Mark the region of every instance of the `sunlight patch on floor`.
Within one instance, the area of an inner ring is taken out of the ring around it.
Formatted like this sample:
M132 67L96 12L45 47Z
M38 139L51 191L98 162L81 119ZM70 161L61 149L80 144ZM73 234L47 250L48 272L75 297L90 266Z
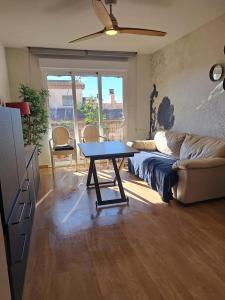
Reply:
M62 223L65 223L76 210L81 201L83 197L86 193L86 190L83 190L81 194L77 200L75 204L71 209L67 215L63 218Z
M140 181L135 183L127 180L124 180L123 182L124 188L126 193L130 193L132 198L135 197L145 202L146 201L155 204L164 204L159 194L155 191L151 189L151 188L144 184L144 186L141 184L142 185L137 184L141 182ZM146 190L143 191L143 187L145 186L145 187L149 189L147 195L146 194Z
M78 182L77 189L78 189L82 186L84 185L84 180L85 176L84 175L79 183Z
M112 176L107 174L103 171L98 171L98 177L102 177L108 179L112 179Z
M59 180L60 182L64 180L68 175L69 174L64 174Z
M37 207L44 202L49 195L53 192L53 189L51 189L36 203L36 207Z
M74 172L73 174L80 177L83 176L85 175L83 174L87 175L87 172L83 172L77 171L78 172Z

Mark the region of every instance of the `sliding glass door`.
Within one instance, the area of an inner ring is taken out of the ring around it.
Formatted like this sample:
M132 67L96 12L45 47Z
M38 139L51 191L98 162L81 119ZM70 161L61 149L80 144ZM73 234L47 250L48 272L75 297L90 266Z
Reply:
M51 128L53 129L57 126L65 126L69 130L72 137L76 138L77 142L81 142L83 128L88 124L91 124L99 127L101 134L105 136L110 140L118 140L122 141L124 137L124 128L125 124L124 111L124 78L121 76L98 74L100 73L90 74L81 74L69 73L61 75L47 75L47 82L49 93L49 113Z
M77 140L81 141L83 129L88 124L97 126L98 128L100 125L100 110L99 106L98 77L97 75L75 75L75 89L76 103L75 112L77 117L76 119L77 121L75 125L77 129Z
M101 85L102 107L102 117L101 124L103 129L107 135L110 140L118 140L122 141L124 137L124 132L125 120L124 116L123 95L123 77L119 76L107 76L101 76Z
M56 126L62 126L66 127L69 131L71 136L73 137L75 136L74 125L75 121L74 114L74 106L72 86L72 80L71 76L64 76L47 75L47 82L49 93L49 118L52 131Z

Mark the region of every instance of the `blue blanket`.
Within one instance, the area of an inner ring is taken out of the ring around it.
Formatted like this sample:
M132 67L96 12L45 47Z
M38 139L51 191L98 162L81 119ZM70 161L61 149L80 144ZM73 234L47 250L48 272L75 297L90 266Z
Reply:
M137 176L147 182L152 189L158 191L162 198L164 202L169 202L173 198L172 193L172 188L178 181L178 177L177 172L172 169L172 165L177 160L159 152L151 152L141 151L141 152L128 159L128 167L129 171Z

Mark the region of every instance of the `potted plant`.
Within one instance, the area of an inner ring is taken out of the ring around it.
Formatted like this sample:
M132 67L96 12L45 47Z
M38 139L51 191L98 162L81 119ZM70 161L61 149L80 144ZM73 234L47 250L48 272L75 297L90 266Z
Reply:
M44 89L38 90L33 89L28 86L21 84L19 87L19 96L21 100L29 103L30 109L30 113L29 117L23 118L22 119L23 132L25 145L33 144L37 146L39 154L41 151L42 145L41 143L43 136L47 133L48 129L48 114L46 104L46 100L49 94L48 90Z

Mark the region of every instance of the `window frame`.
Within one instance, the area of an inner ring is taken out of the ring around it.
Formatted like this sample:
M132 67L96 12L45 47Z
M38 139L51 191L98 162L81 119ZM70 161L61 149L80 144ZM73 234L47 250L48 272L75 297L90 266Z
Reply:
M121 70L101 70L97 71L89 70L91 71L80 69L74 69L62 68L58 69L54 68L43 68L42 70L43 82L46 89L48 89L48 85L47 76L71 76L72 86L73 105L74 123L74 132L76 141L79 142L79 135L77 125L76 127L77 121L77 104L76 93L75 76L97 76L98 80L99 102L99 115L100 113L99 120L100 129L102 132L102 118L103 112L102 105L103 101L102 96L102 77L120 77L123 79L123 83L122 87L123 89L122 93L123 97L123 103L124 125L123 132L124 140L128 139L127 138L127 123L128 115L127 110L128 112L127 105L127 71ZM51 128L50 117L49 120L49 135L51 135ZM46 104L49 111L49 98Z

